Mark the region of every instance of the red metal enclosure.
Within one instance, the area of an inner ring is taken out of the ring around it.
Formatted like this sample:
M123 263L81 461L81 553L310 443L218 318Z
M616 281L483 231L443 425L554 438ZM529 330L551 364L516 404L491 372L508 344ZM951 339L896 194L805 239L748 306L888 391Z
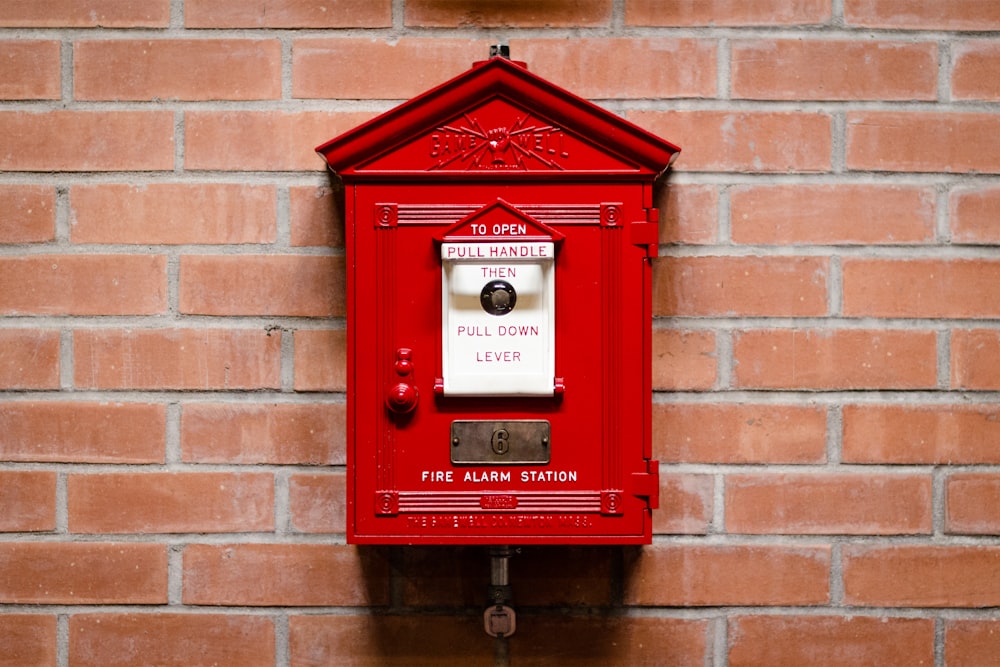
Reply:
M658 503L658 463L651 459L651 289L650 258L656 255L658 228L652 186L680 149L529 72L523 64L495 57L316 149L345 184L348 357L348 540L353 543L459 544L649 543L652 511Z

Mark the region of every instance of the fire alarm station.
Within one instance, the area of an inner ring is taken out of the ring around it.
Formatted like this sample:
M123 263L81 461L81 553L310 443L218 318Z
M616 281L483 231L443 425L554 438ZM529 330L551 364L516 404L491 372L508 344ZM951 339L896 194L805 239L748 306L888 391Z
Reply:
M348 540L353 543L444 544L649 543L652 511L658 502L658 463L651 459L651 264L657 252L658 214L653 205L653 183L678 154L679 148L531 73L523 64L496 57L326 143L317 149L345 186L348 355Z

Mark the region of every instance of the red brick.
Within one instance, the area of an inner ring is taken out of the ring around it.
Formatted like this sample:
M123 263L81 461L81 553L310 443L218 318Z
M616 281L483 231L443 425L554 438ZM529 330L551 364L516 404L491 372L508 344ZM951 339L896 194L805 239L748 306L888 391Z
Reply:
M399 567L401 588L399 596L401 603L410 607L435 607L482 606L482 583L488 583L488 574L483 571L484 552L477 546L448 546L448 559L441 559L439 550L433 546L415 546L405 549ZM598 554L594 569L607 575L607 559ZM528 584L519 580L521 575L517 575L518 603L521 604L520 592L526 589ZM521 550L509 564L513 568L525 552ZM555 550L563 554L562 548L555 546ZM593 582L587 579L585 586L589 587ZM487 575L487 579L482 579L483 574Z
M652 358L653 362L652 381L654 389L675 390L701 390L710 389L715 385L717 370L717 359L715 338L714 333L705 331L685 331L654 329L652 336Z
M55 401L6 402L0 410L0 431L5 435L0 440L0 461L41 461L95 463L164 463L166 418L164 406L138 403L110 403Z
M995 607L1000 605L1000 580L996 575L1000 562L1000 548L969 546L894 546L844 545L843 554L844 604L862 606L925 607Z
M381 552L321 544L234 544L224 545L192 544L184 548L183 604L235 606L341 606L384 605L388 603L388 562Z
M932 331L894 330L854 330L764 329L737 332L734 337L733 352L735 362L734 385L738 387L805 389L907 389L932 388L936 386L936 334Z
M953 330L951 344L951 384L954 389L987 390L1000 389L1000 332L989 329Z
M1000 188L961 188L952 191L950 198L950 214L951 236L953 242L962 243L995 245L1000 244Z
M186 0L184 8L185 27L190 28L347 28L352 27L369 28L390 27L392 23L391 12L391 0L326 0L322 2L312 2L300 0Z
M9 532L32 531L55 531L56 473L48 471L0 470L0 508L4 509L0 517L0 531Z
M576 38L572 49L567 49L563 39L512 40L510 46L517 59L526 61L531 71L587 99L711 98L717 94L716 72L717 48L715 40L656 37L625 37L619 38ZM621 76L628 71L642 72L643 76Z
M15 27L95 27L116 28L139 27L168 27L170 15L170 0L48 0L42 3L29 0L15 0L0 4L0 26Z
M133 389L255 389L280 387L280 357L281 333L261 330L180 329L157 329L153 330L79 330L74 333L74 362L75 384L78 388Z
M663 244L710 244L718 241L718 231L717 227L719 198L717 186L709 185L671 184L671 187L660 188L657 204L660 212L660 233L659 242Z
M847 245L927 243L934 241L935 207L935 191L931 188L889 185L848 184L842 185L795 185L737 186L730 190L731 239L736 243L756 245L789 245L808 244Z
M376 114L369 112L315 112L235 111L189 111L185 113L185 168L191 170L259 171L308 171L321 172L325 166L313 149L320 144L372 118Z
M60 42L51 40L13 40L0 42L0 99L9 100L44 100L59 99L61 95L61 67Z
M626 555L625 604L645 606L700 606L817 605L829 602L829 571L831 555L829 546L802 546L790 547L771 545L722 546L658 545Z
M558 27L571 28L608 26L611 18L611 0L557 0L541 3L522 0L493 5L472 0L443 3L433 0L410 0L406 3L404 22L406 26L421 27L452 27L553 28ZM512 58L523 60L521 50L512 46Z
M311 246L344 247L345 222L342 215L343 194L336 195L330 187L302 186L294 186L289 188L290 200L290 245L295 246ZM336 204L339 198L340 205Z
M952 62L951 94L954 99L973 100L1000 101L1000 87L994 75L1000 68L1000 44L970 41L966 42L955 42L951 44Z
M831 117L822 113L730 111L650 111L638 110L627 113L629 120L661 137L683 143L684 153L673 168L678 171L822 172L830 170L832 150Z
M57 389L60 383L59 360L59 335L57 331L23 329L0 329L0 388L9 389Z
M637 26L761 26L821 24L829 21L832 15L831 0L804 0L790 3L782 0L756 0L750 3L739 0L714 0L707 2L692 0L665 2L658 0L626 0L625 11L625 24Z
M156 40L90 40L77 42L74 47L74 97L79 100L237 100L278 99L281 94L281 46L278 40L208 39L160 39Z
M975 31L994 30L1000 28L1000 7L991 2L979 0L949 0L943 3L938 0L844 0L844 15L846 23L851 26L878 27L896 30L905 29L928 30L971 30Z
M854 170L963 173L970 172L1000 173L1000 116L984 113L958 113L857 111L847 113L847 168Z
M945 660L948 667L984 667L988 665L995 665L1000 651L1000 621L990 619L986 620L945 620L944 648Z
M296 391L346 391L346 332L342 330L303 330L294 332L294 364L295 370L294 387Z
M5 149L0 155L0 169L8 171L149 171L174 169L174 113L169 111L78 111L56 110L46 112L0 111L0 134L5 137ZM118 138L109 142L108 137Z
M1000 281L1000 262L986 259L963 260L909 259L904 260L845 258L843 262L843 313L849 317L944 318L995 318L1000 316L1000 293L994 288Z
M57 621L54 615L8 613L0 615L0 665L7 667L57 667Z
M894 405L844 405L842 413L843 429L842 460L849 463L896 464L1000 464L1000 452L995 445L1000 437L1000 406L994 404L972 405L945 405L904 406Z
M733 404L653 404L653 444L654 458L671 463L713 463L736 464L777 463L800 464L821 463L826 460L826 411L822 407L798 405Z
M306 474L292 475L289 480L289 496L290 526L295 532L310 533L344 533L346 529L346 475L339 473L307 475Z
M712 520L713 506L714 478L710 475L695 474L660 474L660 501L659 510L653 512L653 534L707 534Z
M729 667L767 666L772 667L808 665L812 667L855 667L859 665L934 665L934 620L927 618L909 618L850 616L737 616L729 620Z
M409 99L469 69L473 61L486 60L489 41L440 37L432 38L405 37L392 42L367 38L303 38L295 40L293 47L292 95L297 98L342 99ZM319 141L332 138L335 133Z
M70 474L67 483L68 522L69 530L76 533L200 533L274 531L274 477L269 473L142 473Z
M1000 535L1000 516L996 511L1000 504L1000 475L985 473L969 473L967 474L955 474L949 477L946 483L946 532L953 533L988 535Z
M74 243L139 244L208 244L273 243L276 238L277 197L275 186L228 183L150 183L139 186L122 183L73 186L70 191L71 239Z
M828 314L827 289L828 259L815 257L751 256L662 257L653 266L652 306L654 315L677 316L760 316L793 317L822 316Z
M344 261L342 257L303 255L229 255L225 256L189 255L180 258L180 288L179 308L182 313L204 315L278 315L312 317L336 317L344 315Z
M932 528L931 499L931 481L930 476L857 474L751 474L726 476L725 505L726 529L729 533L773 534L825 534L880 535L930 533Z
M182 457L184 461L202 463L337 465L345 463L345 406L341 404L294 404L192 403L184 405L181 418L181 437Z
M732 45L732 94L734 98L773 100L933 100L937 98L937 47L935 43L829 40L737 40Z
M53 315L151 315L165 312L167 307L167 259L160 255L34 255L25 257L7 257L0 259L0 313L8 315L40 314Z
M70 663L75 667L140 667L153 664L163 667L187 667L191 665L239 665L243 667L267 667L274 664L275 634L272 618L237 614L228 615L196 613L151 613L135 614L113 613L83 613L71 615L69 623L69 647Z
M0 562L5 563L0 575L0 601L5 603L30 604L167 604L167 555L165 546L156 544L110 543L0 542Z
M55 239L55 190L52 186L30 185L1 185L0 190L0 209L5 213L0 219L0 243L31 243L51 241Z

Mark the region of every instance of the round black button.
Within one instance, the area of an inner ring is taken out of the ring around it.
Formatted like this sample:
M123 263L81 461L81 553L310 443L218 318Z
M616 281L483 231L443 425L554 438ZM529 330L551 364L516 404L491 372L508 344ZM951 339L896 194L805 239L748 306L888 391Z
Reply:
M483 288L480 295L480 301L483 308L487 313L497 316L504 315L512 310L516 303L516 292L511 284L505 281L499 280L488 282Z

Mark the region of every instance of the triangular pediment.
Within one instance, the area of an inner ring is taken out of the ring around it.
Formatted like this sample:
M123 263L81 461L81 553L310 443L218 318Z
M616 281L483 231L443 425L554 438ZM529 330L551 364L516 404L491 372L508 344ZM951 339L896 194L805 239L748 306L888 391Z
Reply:
M544 174L548 177L578 174L627 175L655 175L666 168L680 149L611 113L535 75L522 66L502 58L494 58L316 148L334 171L345 177L387 176L402 175L432 178L523 176L529 174Z
M461 219L443 231L436 239L441 242L493 242L514 240L528 242L561 242L566 235L524 213L499 197L496 202L487 205Z

